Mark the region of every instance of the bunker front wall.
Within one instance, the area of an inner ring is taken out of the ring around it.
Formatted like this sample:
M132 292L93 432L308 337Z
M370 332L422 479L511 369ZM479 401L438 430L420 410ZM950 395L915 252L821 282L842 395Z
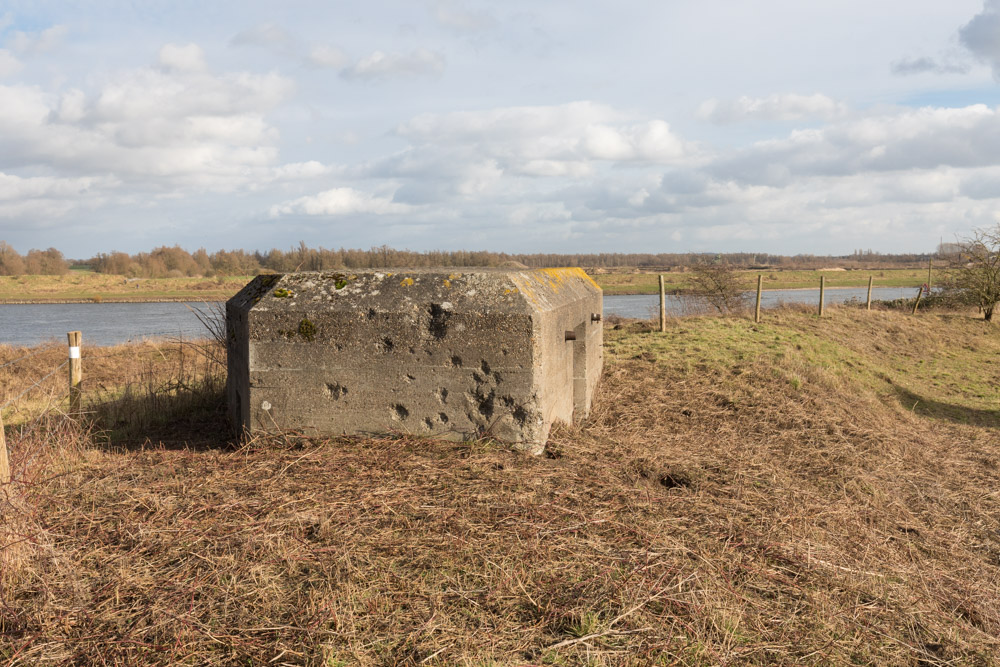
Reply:
M560 274L531 276L534 272L443 273L425 272L334 274L295 274L259 277L226 306L231 339L230 404L235 421L248 430L300 429L308 432L334 434L405 432L468 440L485 434L535 451L543 446L553 420L571 421L588 397L600 371L600 323L591 321L592 312L600 313L600 292L584 288L587 303L567 292L561 300L552 296L553 287L580 280L576 275L556 281ZM591 352L594 374L580 383L579 341L597 340L596 353ZM566 341L566 331L578 330L577 341ZM241 338L246 337L245 356Z

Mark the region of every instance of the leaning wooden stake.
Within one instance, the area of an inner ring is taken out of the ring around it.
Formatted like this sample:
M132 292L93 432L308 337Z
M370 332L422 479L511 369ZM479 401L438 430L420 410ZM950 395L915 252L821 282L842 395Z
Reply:
M80 331L74 331L67 334L69 345L69 357L68 361L69 371L69 381L70 415L79 415L81 402L81 395L80 384L82 380L81 349L81 343L82 335Z
M825 276L821 276L820 285L819 308L818 313L819 317L823 317L824 313L825 286Z
M7 448L5 438L2 414L0 414L0 485L6 485L10 483L11 479L9 457Z
M666 319L665 296L665 284L664 277L661 273L659 276L659 296L660 300L659 321L659 328L660 332L666 332Z
M873 276L869 276L867 296L866 310L871 310L872 291L873 281Z
M918 288L918 292L911 314L914 315L916 314L923 292L923 287Z
M757 288L755 310L755 314L754 319L755 323L759 323L761 315L762 286L762 274L758 274Z

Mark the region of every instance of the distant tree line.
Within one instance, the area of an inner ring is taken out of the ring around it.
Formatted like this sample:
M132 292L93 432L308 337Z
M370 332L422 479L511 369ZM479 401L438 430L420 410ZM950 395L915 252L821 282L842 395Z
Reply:
M935 254L885 254L869 251L858 251L848 256L782 255L763 253L614 253L575 254L543 253L524 254L481 251L431 251L421 252L394 249L384 245L366 250L311 248L303 242L288 250L272 249L268 251L222 250L211 253L202 248L192 253L178 246L157 248L151 251L131 254L116 251L74 261L98 272L136 278L251 275L263 272L270 272L442 266L451 267L522 265L530 267L580 266L591 269L687 270L696 265L714 262L737 268L815 269L833 266L864 269L924 266ZM55 249L30 251L22 257L7 243L0 241L0 275L39 274L61 274L69 270L70 263Z
M0 241L0 275L10 276L15 275L59 275L67 273L70 265L61 252L53 248L45 250L31 250L24 256L20 255L14 248L4 241Z

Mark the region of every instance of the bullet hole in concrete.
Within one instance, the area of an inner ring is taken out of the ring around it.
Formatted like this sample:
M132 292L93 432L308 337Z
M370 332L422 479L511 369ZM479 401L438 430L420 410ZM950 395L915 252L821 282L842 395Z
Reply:
M443 405L447 403L448 391L446 388L440 388L435 391L435 395L439 402Z
M391 352L394 348L394 343L391 338L387 337L383 337L377 344L378 349L382 352L387 353Z
M416 348L412 346L410 346L408 350L410 355L415 354L416 354Z
M345 387L337 383L326 383L325 390L328 397L334 400L339 400L340 398L348 393L348 389Z
M444 338L448 331L448 321L452 315L439 304L432 303L429 308L430 320L428 327L429 332L436 340L440 340Z
M486 360L483 360L480 367L484 375L489 375L491 371L491 367L490 366Z
M477 371L473 371L472 376L476 383L481 384L486 383L486 378L481 374Z
M474 392L465 395L476 408L481 416L487 420L491 420L495 411L495 391L490 391L489 394L484 394L481 388L476 388Z
M440 413L439 413L438 417L442 424L447 424L449 421L448 415L446 413L442 412Z
M397 404L393 406L391 416L392 420L395 421L405 420L409 416L409 412L406 407L401 404Z
M426 430L432 430L434 425L432 419L430 418L425 418L423 421L423 425Z
M480 414L488 420L492 418L494 411L494 399L491 393L491 395L481 400L478 407Z
M451 357L450 362L452 366L457 367L462 367L463 363L461 357L457 355Z
M374 319L376 316L376 310L373 308L369 308L367 311L367 318L370 319Z
M526 409L521 406L517 406L513 411L512 416L515 421L519 426L523 427L527 424L529 415Z

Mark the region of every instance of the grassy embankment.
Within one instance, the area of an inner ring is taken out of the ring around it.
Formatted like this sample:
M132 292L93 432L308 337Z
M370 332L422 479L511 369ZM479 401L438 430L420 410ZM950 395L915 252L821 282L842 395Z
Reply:
M11 434L17 463L26 451L37 453L22 531L37 530L36 543L2 576L0 656L10 664L190 664L443 665L996 664L1000 659L1000 463L998 392L1000 337L992 326L966 314L874 312L832 307L824 321L796 308L767 311L765 322L710 317L674 320L664 335L637 324L606 330L607 368L589 422L553 431L548 456L533 458L488 442L450 443L423 438L307 439L290 434L237 447L227 438L222 414L211 401L173 411L167 401L145 436L98 448L86 437ZM138 368L152 377L178 365L170 350L142 348ZM0 364L20 352L0 347ZM94 358L87 376L103 372Z
M226 301L248 281L250 277L199 278L132 279L84 271L74 271L64 276L32 276L0 277L0 303L25 302L127 301ZM826 276L828 287L866 287L869 275L875 275L875 285L882 287L920 286L926 279L926 269L886 269L870 271L763 271L765 289L792 289L818 286L821 275ZM607 294L654 294L658 292L657 273L621 272L595 272L591 275ZM665 274L667 290L674 291L690 288L690 272L670 272ZM746 273L748 289L755 286L757 272Z

